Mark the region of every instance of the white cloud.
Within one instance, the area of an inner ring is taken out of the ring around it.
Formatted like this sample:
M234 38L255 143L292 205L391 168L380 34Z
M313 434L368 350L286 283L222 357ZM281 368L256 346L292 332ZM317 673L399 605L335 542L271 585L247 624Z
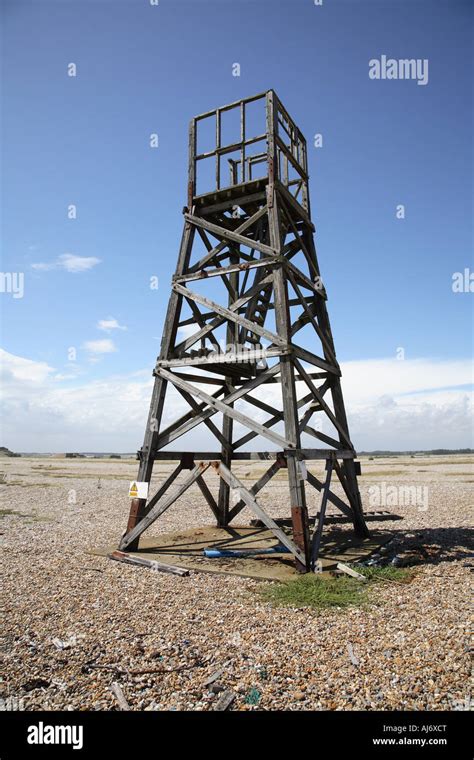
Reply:
M123 330L127 330L127 327L119 324L117 320L113 317L110 316L105 319L99 320L97 324L97 328L106 332L110 332L115 329Z
M468 360L440 360L419 358L402 360L392 359L377 359L346 362L341 365L344 396L348 405L372 403L374 399L386 395L395 396L471 384L473 383L473 364Z
M7 384L11 381L16 382L20 386L24 384L28 385L39 385L45 382L54 370L46 362L39 362L13 355L0 348L0 365L2 373L2 387L5 380Z
M196 324L188 324L190 325L185 325L178 328L178 332L180 340L185 340L195 334L201 328Z
M59 257L59 265L69 272L74 273L85 271L95 266L100 263L100 259L93 257L82 257L71 254L64 254Z
M90 451L135 451L141 444L147 416L153 381L149 370L87 382L62 384L54 379L55 369L44 363L31 361L2 351L0 357L2 396L2 417L4 421L1 445L5 445L15 451L62 452L67 450ZM178 394L172 394L172 407L165 414L166 425L176 415L184 413L186 404Z
M1 352L4 434L1 444L18 451L133 451L141 445L153 382L148 370L86 382L80 377L62 384L55 369L47 364ZM473 392L459 387L471 383L471 364L467 361L439 361L422 359L398 361L386 359L343 363L343 386L353 442L359 450L382 449L419 449L472 447L472 424ZM220 447L207 436L207 428L195 428L191 445L179 438L174 447L216 450ZM171 388L164 419L165 425L181 415L187 408L182 397ZM276 406L279 385L267 386L261 397ZM257 410L252 407L247 413L257 417ZM263 444L263 448L272 448L269 442ZM237 425L236 436L241 433Z
M78 374L72 373L58 373L53 376L53 379L57 382L61 382L65 380L67 380L76 379L77 375Z
M58 268L56 262L44 263L46 262L36 262L31 265L33 269L34 269L38 271L47 271Z
M84 341L83 348L89 352L96 355L110 353L117 351L117 349L112 339L98 339L100 340Z
M68 253L59 256L55 261L49 262L40 262L32 264L32 268L41 271L48 271L56 269L63 269L70 273L77 273L89 270L101 262L101 260L95 257L83 257Z

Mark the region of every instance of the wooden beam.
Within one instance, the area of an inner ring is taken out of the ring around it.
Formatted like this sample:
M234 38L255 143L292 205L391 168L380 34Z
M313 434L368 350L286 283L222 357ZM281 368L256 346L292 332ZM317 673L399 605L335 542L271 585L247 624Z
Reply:
M246 504L254 513L278 539L282 545L286 547L303 565L307 562L304 554L284 532L264 511L260 506L251 493L235 475L221 462L216 462L212 464L216 471L228 484L233 489L238 489L242 498Z
M208 468L210 464L206 464L202 462L195 466L183 483L180 484L175 492L171 493L161 504L157 504L140 520L136 526L123 537L120 543L120 550L124 550L131 544L135 542L150 525L174 503Z
M281 468L282 466L281 458L277 458L260 478L250 489L250 493L254 496L266 485ZM229 522L234 519L246 505L245 501L242 499L234 505L229 514Z
M225 414L231 417L238 422L253 431L267 438L274 443L289 449L293 448L294 444L283 437L269 430L256 421L231 407L228 402L221 401L177 377L161 367L158 372L161 376L178 387L182 388L190 393L199 397L212 408Z
M190 214L185 214L185 219L191 224L202 227L210 232L217 237L224 241L232 241L249 248L255 248L269 256L275 255L275 251L271 247L264 244L259 241L252 239L235 232L226 229L218 225L208 221L201 217L194 216Z
M295 450L298 456L306 461L326 460L329 454L340 459L354 459L354 452L351 450L341 449L334 451L328 448L318 449L303 448ZM180 460L184 453L196 460L203 461L219 460L221 454L219 451L187 452L167 450L159 450L154 456L154 461L173 461ZM272 461L281 456L284 452L273 450L275 451L257 451L237 452L233 453L232 459L239 461Z
M257 268L267 267L271 267L278 263L280 263L273 258L257 259L253 262L246 262L239 264L235 264L211 270L205 269L195 272L185 273L185 274L173 277L173 281L178 283L204 279L212 277L221 276L225 274L244 271Z
M322 498L319 510L319 515L315 531L312 538L311 547L311 569L314 570L316 562L318 558L320 545L324 523L332 473L333 465L333 460L329 457L326 463L326 477L322 493Z
M227 241L222 241L197 262L190 267L187 272L199 270L215 257L214 256L225 248L227 244ZM263 216L267 213L267 206L265 205L250 217L243 222L234 232L240 234L250 228Z
M200 489L203 495L210 507L213 513L218 521L220 517L220 511L218 505L208 487L203 477L199 476L196 480L196 483Z
M274 344L281 347L286 347L286 341L278 335L243 317L237 314L235 309L222 306L206 297L189 290L185 287L177 283L172 286L174 291L194 300L202 305L212 309L226 319L234 322L250 331L268 339Z
M329 489L327 499L332 503L338 508L348 517L352 520L353 518L353 514L351 508L347 505L346 505L342 499L330 490ZM307 471L307 482L311 485L317 490L320 491L324 488L324 484L315 476L311 472Z
M209 417L219 411L215 408L206 409L205 403L199 416L193 412L189 413L181 425L176 429L171 426L166 429L156 442L155 450L159 450L186 433L200 423L204 417ZM277 364L276 366L265 370L256 377L244 384L237 390L224 398L224 403L229 404L244 396L248 392L259 386L261 383L265 382L266 378L275 374L280 370ZM221 395L223 389L219 389L213 398Z
M167 491L172 484L183 468L181 461L173 471L165 480L161 485L155 494L147 503L143 511L143 516L146 516L153 507L162 497Z
M159 562L155 560L149 560L119 551L116 551L108 555L108 558L117 561L129 564L148 568L156 571L174 574L183 577L189 576L189 569Z
M165 360L158 360L155 369L162 367L168 368L188 366L202 366L203 368L207 365L225 364L235 362L237 367L239 362L254 362L265 358L276 357L291 354L291 349L266 347L262 349L247 349L240 355L235 352L221 353L213 352L206 356L200 356L194 357L184 356L180 358Z

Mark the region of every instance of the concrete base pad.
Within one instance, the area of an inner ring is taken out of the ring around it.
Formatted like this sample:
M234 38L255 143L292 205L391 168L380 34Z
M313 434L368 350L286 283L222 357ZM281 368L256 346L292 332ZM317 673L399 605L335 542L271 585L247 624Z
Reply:
M139 551L129 553L130 555L174 565L195 571L234 575L263 580L284 581L299 577L291 554L277 554L270 556L239 558L224 558L208 559L203 554L204 548L223 548L232 549L243 548L254 549L274 547L279 543L269 529L249 526L230 526L226 528L205 526L151 537L141 537ZM351 531L329 531L323 538L320 551L320 558L324 572L334 569L338 561L349 563L365 559L390 540L393 534L387 531L373 531L371 537L367 539L356 538ZM102 556L106 556L117 549L117 545L93 549L90 553Z

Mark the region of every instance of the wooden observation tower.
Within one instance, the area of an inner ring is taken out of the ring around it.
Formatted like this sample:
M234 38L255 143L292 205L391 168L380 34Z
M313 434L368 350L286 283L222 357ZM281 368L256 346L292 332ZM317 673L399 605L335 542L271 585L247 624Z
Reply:
M349 434L336 355L326 304L327 298L316 255L310 211L306 141L273 90L198 115L190 122L188 204L184 211L184 227L159 354L153 373L155 380L143 445L139 453L138 481L149 484L155 460L176 460L177 466L152 496L132 498L128 524L119 549L136 552L141 534L194 483L199 487L219 526L226 527L246 505L294 556L299 572L314 569L328 500L350 519L358 536L368 536L357 481L359 465ZM292 532L285 532L258 504L258 493L282 467L287 473ZM268 460L268 470L248 489L231 469L234 460ZM217 442L214 451L175 450L196 427L206 428ZM318 521L310 526L305 496L308 486L322 492ZM326 477L323 483L310 470L310 460L326 460ZM218 492L213 495L204 477L210 467L220 476ZM345 499L331 491L331 476L339 478ZM186 413L173 414L177 394L186 406ZM304 440L324 446L309 449Z

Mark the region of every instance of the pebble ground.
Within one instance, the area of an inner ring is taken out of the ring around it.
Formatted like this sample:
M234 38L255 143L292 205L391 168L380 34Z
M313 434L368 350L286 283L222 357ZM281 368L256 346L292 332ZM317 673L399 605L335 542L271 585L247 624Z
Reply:
M473 457L460 456L396 457L362 461L361 491L366 509L384 508L403 516L404 520L370 524L375 528L394 531L396 552L422 551L424 557L411 584L376 584L369 608L319 611L305 608L274 608L258 597L259 582L231 576L195 573L183 578L123 565L87 552L98 545L117 544L128 514L128 482L136 476L136 463L129 460L71 460L47 458L1 459L4 484L0 485L3 582L3 630L0 642L3 666L0 694L4 709L97 710L119 709L110 686L119 682L131 710L213 710L223 691L230 690L235 696L229 710L464 710L470 708L469 614L468 609L469 538L474 488ZM213 523L213 516L198 490L193 488L150 529L156 533ZM270 482L261 499L272 516L288 515L288 500L284 481L279 477ZM240 465L239 475L249 486L263 470L259 465ZM416 503L407 503L400 486L418 487ZM169 469L165 464L157 466L155 486ZM242 511L239 523L247 524L252 515ZM310 496L310 512L316 510L317 496ZM378 496L390 504L375 505Z

